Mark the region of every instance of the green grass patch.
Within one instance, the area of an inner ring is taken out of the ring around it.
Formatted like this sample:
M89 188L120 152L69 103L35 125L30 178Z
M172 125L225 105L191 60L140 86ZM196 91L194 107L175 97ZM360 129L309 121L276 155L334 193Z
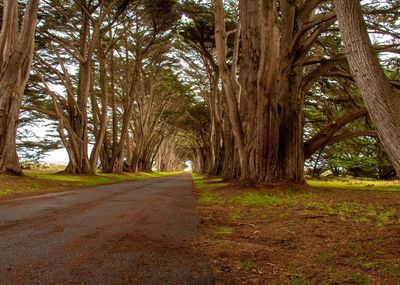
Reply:
M284 191L280 194L275 194L266 193L262 191L250 190L240 194L234 192L230 194L225 191L221 191L216 190L220 184L224 186L229 185L218 178L213 178L209 179L202 175L196 174L192 174L194 184L196 188L202 190L199 199L200 203L212 206L221 206L239 210L239 212L236 211L229 216L229 221L235 221L241 218L240 214L240 207L250 207L253 209L260 209L264 207L286 206L296 211L300 211L303 215L308 216L321 215L336 216L343 221L349 221L374 225L378 228L386 227L386 225L400 223L400 212L394 208L387 208L370 204L368 205L351 202L344 202L338 203L331 200L316 200L315 193L294 191L290 189ZM350 181L313 181L315 186L330 188L339 188L347 185L349 189L358 189L367 185L374 190L400 189L400 185L395 185L396 182L391 182L360 180L359 185L352 180ZM366 183L376 183L373 185ZM346 185L350 182L353 184Z
M378 227L382 227L386 224L392 224L396 222L396 221L400 221L400 216L396 208L389 208L381 211L377 216L376 220L376 224Z
M207 178L207 176L194 173L192 173L192 177L194 185L195 185L196 189L219 188L224 187L229 185L229 183L224 182L222 178Z
M53 173L51 171L41 170L28 170L24 172L26 176L20 177L0 176L0 198L24 196L49 193L81 188L107 184L118 183L128 181L146 179L174 175L181 172L142 173L131 173L109 174L101 173L97 175L68 175Z
M320 214L335 215L339 216L343 220L349 220L357 222L370 223L374 223L378 227L382 227L388 224L392 224L400 221L399 212L394 208L389 208L375 207L371 205L367 206L355 203L341 203L335 204L327 202L309 202L305 204L306 208L303 213L307 215L312 214Z
M256 269L256 265L255 262L254 262L250 260L244 260L246 261L241 261L238 267L238 270L243 271L249 272L254 270Z
M205 176L204 175L200 175L195 173L192 173L192 179L194 184L197 189L201 189L205 188L204 181Z
M230 199L234 203L235 203L246 206L258 205L262 206L269 205L288 205L295 204L296 200L288 196L282 196L263 194L250 193L246 193L242 195L237 195Z
M143 172L135 173L102 173L95 175L74 175L52 174L44 173L34 171L36 172L27 172L26 175L28 177L40 179L44 180L55 181L72 182L76 183L81 186L90 186L111 183L121 182L125 181L147 179L151 178L155 178L172 175L178 174L181 172L157 172L147 173Z
M400 181L393 181L365 180L351 179L347 180L331 180L327 181L317 180L308 180L307 183L311 186L319 188L334 188L352 190L367 190L390 191L400 191Z
M239 220L241 217L240 210L236 210L235 213L234 212L231 216L230 214L229 220L234 222Z
M398 284L394 281L400 280L400 260L394 253L398 241L391 236L400 222L400 210L395 203L398 193L382 193L335 191L333 188L384 190L396 191L400 186L393 182L366 180L358 182L350 181L315 181L319 185L333 190L324 191L307 188L294 189L279 187L252 188L238 185L221 189L210 188L206 177L198 175L193 175L194 185L202 190L197 191L201 205L199 211L203 218L207 243L212 247L207 250L212 258L218 259L223 251L224 259L216 265L223 279L228 274L247 277L256 284L260 283L264 276L272 277L271 273L274 269L274 284L380 284L377 280L383 280L383 284ZM274 257L287 254L284 259L274 258L273 264L267 263L270 259L270 255L264 259L257 255L253 262L249 257L255 250L262 253L263 249ZM285 241L286 231L294 238L284 247L281 242L264 242L274 238ZM209 184L221 182L216 178L211 178ZM296 239L305 234L311 236L306 239ZM258 271L256 265L263 271L257 280ZM378 244L387 239L388 243Z
M400 214L398 210L394 208L387 208L370 205L366 205L346 202L340 203L335 203L328 201L313 201L312 196L296 195L280 195L260 194L249 192L239 195L234 195L230 196L221 194L215 194L209 191L205 191L200 194L199 202L213 206L222 206L240 209L240 206L256 208L254 207L265 207L285 205L301 211L303 215L323 215L338 216L341 220L373 224L379 228L389 224L400 223ZM238 211L231 215L230 220L234 221L240 218Z
M215 230L216 235L217 234L224 235L228 235L233 233L233 229L231 227L223 226L224 227L220 227Z
M202 192L199 199L200 202L209 205L222 205L225 203L225 199L222 197L217 196L209 192Z

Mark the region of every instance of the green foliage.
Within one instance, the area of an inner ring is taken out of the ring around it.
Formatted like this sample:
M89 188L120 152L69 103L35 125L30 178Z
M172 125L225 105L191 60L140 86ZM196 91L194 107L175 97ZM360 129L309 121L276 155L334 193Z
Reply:
M147 20L153 24L155 29L165 30L169 30L174 25L175 25L179 18L179 14L177 10L177 0L141 0L146 8L145 9L146 15L147 13L148 18Z
M181 23L180 28L179 34L184 41L189 42L199 47L203 46L209 48L215 47L214 30L214 17L213 10L206 6L197 4L193 1L187 1L181 5L181 10L183 11L183 15L188 19Z
M61 148L61 143L58 136L54 136L55 130L53 125L48 121L44 119L42 115L34 112L27 112L23 111L20 115L17 133L17 152L23 169L36 168L44 164L44 159L47 155L49 151L56 150ZM24 97L25 99L24 105L31 99L32 99L29 90ZM34 99L36 103L40 104L40 99ZM40 129L40 134L36 133L39 127Z

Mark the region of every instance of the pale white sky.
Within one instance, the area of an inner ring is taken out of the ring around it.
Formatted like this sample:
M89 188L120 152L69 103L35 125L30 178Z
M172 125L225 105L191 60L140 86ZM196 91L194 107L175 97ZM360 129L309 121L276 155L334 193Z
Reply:
M47 164L68 165L68 155L66 150L63 148L61 149L55 150L48 153L48 155L44 160Z
M47 164L66 165L68 164L68 160L69 161L67 152L65 148L64 148L56 150L52 151L51 151L47 153L48 155L44 160ZM93 145L90 145L88 146L89 156L92 150L93 146Z

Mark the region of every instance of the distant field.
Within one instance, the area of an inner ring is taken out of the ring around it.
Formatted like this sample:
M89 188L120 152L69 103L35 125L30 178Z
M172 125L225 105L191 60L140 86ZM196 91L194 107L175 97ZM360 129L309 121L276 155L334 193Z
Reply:
M0 176L0 199L4 198L35 195L74 189L99 185L117 183L126 181L147 179L178 174L180 172L165 172L143 173L145 172L135 173L109 174L100 173L100 174L91 176L87 175L68 175L56 174L54 170L24 170L25 176L21 177Z

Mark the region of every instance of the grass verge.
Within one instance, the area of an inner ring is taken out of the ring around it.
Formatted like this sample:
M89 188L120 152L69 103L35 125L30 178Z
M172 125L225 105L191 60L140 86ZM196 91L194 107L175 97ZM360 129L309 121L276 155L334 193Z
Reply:
M218 284L400 284L400 238L398 234L400 230L400 195L395 192L369 191L357 191L361 186L363 190L388 190L383 182L376 182L371 188L354 183L345 187L341 184L329 185L319 184L320 187L295 191L290 189L257 189L229 184L215 177L210 179L203 176L193 175L195 193L199 200L198 211L202 219L203 235L198 241L198 245L209 258L213 267ZM398 185L389 185L395 189ZM339 186L339 190L332 187ZM214 182L218 187L213 187Z
M111 184L135 180L139 180L174 175L181 172L160 172L146 173L142 172L138 173L129 173L111 174L101 173L97 175L66 175L56 174L51 171L42 170L38 171L26 170L23 177L0 176L0 199L5 198L27 196L49 193L82 188L83 187L89 187L106 184Z
M390 191L400 191L400 181L396 180L392 181L365 180L351 179L343 179L341 180L330 180L326 181L322 180L308 180L307 182L310 186L324 189L325 188L343 189L350 190L367 190Z

